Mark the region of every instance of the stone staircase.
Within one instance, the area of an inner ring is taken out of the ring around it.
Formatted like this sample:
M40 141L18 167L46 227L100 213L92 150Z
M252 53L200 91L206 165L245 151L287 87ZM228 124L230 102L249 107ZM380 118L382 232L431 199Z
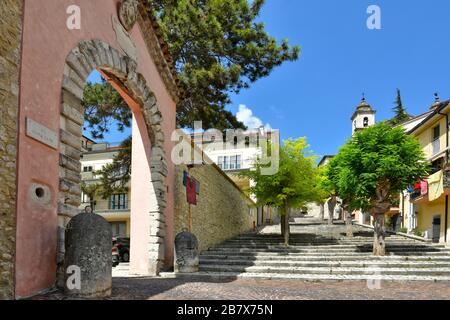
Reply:
M258 234L246 234L227 241L218 246L201 253L200 260L200 272L195 276L214 278L250 278L273 279L323 280L357 280L436 281L450 281L450 249L443 245L429 244L397 235L391 235L386 238L388 256L382 257L372 257L372 250L373 232L358 226L353 227L355 237L350 239L345 237L345 225L328 226L307 219L301 222L291 223L291 244L288 248L284 246L282 236L273 232L278 232L277 226L269 227Z

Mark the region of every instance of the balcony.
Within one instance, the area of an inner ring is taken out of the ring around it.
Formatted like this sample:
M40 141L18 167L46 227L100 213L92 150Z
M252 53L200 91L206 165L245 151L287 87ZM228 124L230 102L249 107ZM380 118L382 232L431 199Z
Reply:
M414 190L410 195L410 202L414 204L424 204L429 203L428 193L424 194L423 195L420 189L416 190Z
M428 183L424 181L420 183L420 188L418 185L410 194L410 202L416 204L424 204L429 202L428 191Z

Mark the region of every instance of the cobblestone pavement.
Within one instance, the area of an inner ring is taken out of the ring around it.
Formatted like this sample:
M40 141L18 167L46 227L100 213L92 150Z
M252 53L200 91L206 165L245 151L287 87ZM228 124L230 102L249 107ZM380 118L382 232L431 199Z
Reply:
M231 300L252 300L256 299L267 300L369 300L378 300L382 299L397 300L409 299L416 300L426 300L441 299L450 300L450 282L381 282L381 290L369 290L365 281L354 281L336 282L332 281L322 282L289 281L267 280L254 280L240 279L229 282L201 282L176 279L134 278L114 278L112 300L134 299L145 300L212 300L216 299ZM67 299L61 293L57 292L33 298L40 300L54 300Z

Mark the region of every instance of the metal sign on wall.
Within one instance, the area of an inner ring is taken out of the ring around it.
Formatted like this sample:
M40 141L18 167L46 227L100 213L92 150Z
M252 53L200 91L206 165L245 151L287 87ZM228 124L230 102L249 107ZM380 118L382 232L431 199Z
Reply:
M57 149L58 145L58 137L56 132L33 120L29 118L26 118L26 135L52 148Z

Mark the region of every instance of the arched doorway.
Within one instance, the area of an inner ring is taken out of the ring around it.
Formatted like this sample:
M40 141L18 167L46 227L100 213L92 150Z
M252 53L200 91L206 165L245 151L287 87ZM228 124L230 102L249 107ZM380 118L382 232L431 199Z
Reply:
M57 183L48 183L34 178L26 191L28 199L24 207L33 209L33 215L42 221L43 217L53 217L56 212L56 222L48 221L46 229L36 230L35 234L24 230L33 230L33 225L22 223L29 212L21 209L21 218L18 223L20 235L17 240L16 279L16 296L24 296L44 286L49 287L56 280L58 286L63 286L64 273L63 265L65 242L65 227L72 217L80 213L81 193L81 171L80 158L82 151L81 142L84 113L82 105L83 91L88 76L94 70L98 70L111 84L123 98L133 113L132 166L131 187L131 224L130 273L140 275L157 275L164 264L165 235L166 179L168 172L162 125L162 114L158 109L156 97L150 89L144 76L137 71L137 63L102 40L89 40L80 42L67 56L62 77L61 98L58 141L53 148L59 153L59 171ZM27 128L44 129L39 123L33 122L27 118ZM21 151L22 156L32 159L34 155L26 151ZM38 248L37 252L31 248ZM56 248L51 246L56 243Z
M79 163L81 152L81 141L84 112L81 102L83 97L83 88L91 71L97 69L103 76L118 92L133 112L132 172L131 183L131 224L130 273L145 275L157 275L162 266L164 255L164 223L165 193L164 180L167 174L167 168L164 149L164 135L161 128L162 117L156 104L156 98L150 90L144 77L136 71L136 62L125 56L121 56L119 52L104 42L96 40L82 41L67 57L62 85L62 100L60 120L61 127L60 136L60 175L58 206L58 266L62 266L64 255L64 229L71 217L78 214L81 197L80 183L81 173ZM63 277L61 268L59 280Z

